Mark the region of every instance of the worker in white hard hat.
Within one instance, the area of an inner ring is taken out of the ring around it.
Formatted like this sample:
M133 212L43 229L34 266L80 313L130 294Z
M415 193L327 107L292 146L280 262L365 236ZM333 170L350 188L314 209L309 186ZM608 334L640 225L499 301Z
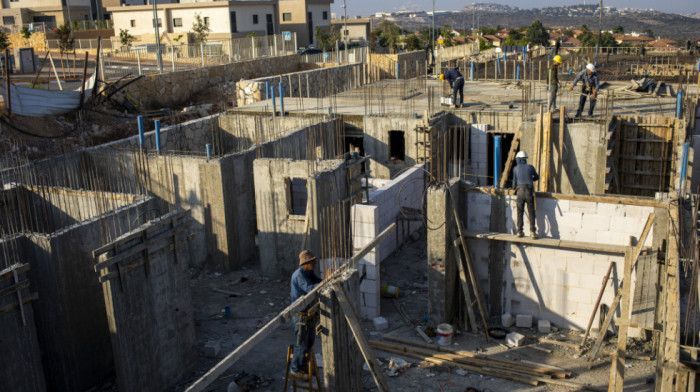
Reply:
M573 81L570 91L574 88L579 81L582 81L582 90L580 96L579 105L576 113L576 117L580 117L584 107L587 96L590 96L590 100L588 116L592 116L595 105L597 93L600 87L600 80L595 67L592 63L588 63L585 70L580 72Z
M518 237L523 237L523 217L525 204L528 210L528 215L530 226L530 233L532 238L537 239L535 207L534 182L540 179L534 167L527 163L528 154L524 151L519 151L516 156L516 162L517 164L513 170L513 185L516 190L517 202L517 219L516 224Z
M549 95L548 109L550 112L556 110L556 98L559 85L558 75L559 71L559 66L562 62L562 59L560 55L555 55L552 64L549 69L548 77Z

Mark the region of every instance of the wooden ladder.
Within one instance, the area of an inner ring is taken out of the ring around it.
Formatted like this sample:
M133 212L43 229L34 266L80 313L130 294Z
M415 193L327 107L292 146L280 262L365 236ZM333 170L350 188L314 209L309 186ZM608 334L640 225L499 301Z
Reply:
M314 351L311 349L307 355L308 358L307 375L306 381L290 375L290 368L293 355L294 345L289 345L287 353L287 359L286 366L284 387L283 391L287 392L290 379L293 392L300 390L304 390L312 392L322 392L323 388L320 379ZM314 380L316 385L314 387Z

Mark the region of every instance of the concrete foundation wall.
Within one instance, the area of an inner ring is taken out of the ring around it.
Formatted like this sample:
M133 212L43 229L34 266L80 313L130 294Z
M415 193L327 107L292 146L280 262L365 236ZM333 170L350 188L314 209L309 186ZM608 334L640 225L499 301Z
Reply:
M400 226L398 219L401 207L416 209L420 209L422 205L425 172L421 169L423 165L417 165L370 194L370 203L353 205L350 212L352 229L353 248L357 251L364 247L392 223L397 223L396 234L388 237L360 261L360 271L364 270L365 277L360 286L360 307L362 316L368 318L378 317L380 313L380 263L394 252L404 241L408 235L422 226L422 221L405 221Z
M300 58L299 54L249 60L234 63L146 76L137 82L125 87L123 91L132 97L138 104L142 110L162 108L189 104L192 95L228 82L293 72L299 70ZM117 93L116 97L125 96Z
M417 134L416 128L423 125L424 120L405 117L371 117L365 116L363 126L364 136L363 141L365 153L372 157L372 176L378 178L390 178L392 172L406 166L412 166L418 163L417 159L419 154L417 142L423 138ZM404 149L405 159L402 161L395 161L390 159L390 131L400 131L404 132Z
M321 213L326 207L336 205L341 200L348 196L347 181L347 173L342 160L314 161L295 161L288 159L255 159L254 166L255 194L261 270L265 276L274 277L287 276L298 267L298 254L303 248L304 236L308 235L305 246L320 258L324 256L321 251L321 238L329 235L322 226ZM306 180L306 215L297 215L290 213L290 183L294 178Z
M263 100L270 99L266 91L267 85L274 87L276 103L279 111L279 84L282 83L284 97L323 97L358 87L363 84L363 75L361 63L338 66L285 74L249 80L242 80L236 83L236 94L238 106L242 106Z
M111 212L99 218L93 218L49 236L35 235L30 237L25 253L31 267L30 276L33 291L38 291L39 299L33 303L47 384L55 391L81 391L86 390L105 380L115 371L106 312L98 277L93 268L92 251L102 245L103 238L113 238L127 231L133 219L154 206L154 199L149 199Z
M46 388L41 361L41 353L39 347L32 306L30 302L23 305L23 311L16 307L0 315L0 330L2 334L0 341L0 384L3 390L10 391L43 392ZM6 269L0 268L0 291L7 289L15 284L12 270L19 265ZM16 305L18 301L18 295L14 292L10 292L0 298L0 308ZM25 246L26 238L20 237L9 241L16 243L9 245L8 241L0 240L0 252L5 246L20 250ZM27 299L32 291L28 287L18 291L22 298ZM21 271L17 273L18 282L24 281L27 277L27 271ZM0 255L1 262L4 255ZM20 260L23 256L17 255ZM5 260L0 266L5 265Z

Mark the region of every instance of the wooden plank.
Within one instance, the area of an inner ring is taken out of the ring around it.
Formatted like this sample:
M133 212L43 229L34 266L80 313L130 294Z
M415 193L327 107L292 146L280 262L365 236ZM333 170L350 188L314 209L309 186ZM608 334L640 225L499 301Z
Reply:
M613 362L612 360L610 378L611 382L610 389L618 392L622 392L624 383L624 375L626 358L627 336L629 322L630 302L632 262L632 252L628 251L625 255L623 280L629 283L624 286L621 301L621 316L617 323L619 327L617 349ZM604 330L599 333L604 334Z
M654 207L668 208L669 202L654 199L650 197L626 195L622 196L618 195L612 196L597 195L599 196L568 194L553 193L545 192L535 192L536 198L548 198L558 200L568 200L594 202L622 205L628 205ZM515 195L515 190L511 189L495 189L492 187L479 187L469 186L462 183L461 189L467 192L471 192L496 195Z
M282 325L283 322L288 322L298 310L305 308L318 300L318 292L324 285L319 285L306 295L298 299L286 308L228 355L187 388L185 392L202 392L228 369L273 332ZM363 248L352 258L353 262L346 264L351 266L355 265L357 261L372 250L380 242L376 239L384 238L393 232L397 226L393 223L382 232L378 237ZM331 278L331 280L343 273L346 268L339 268Z
M30 284L29 280L26 280L26 279L0 290L0 298L13 294L25 288L28 288Z
M558 156L557 173L557 187L556 191L562 194L562 189L563 165L564 134L566 121L565 120L565 106L561 104L560 113L558 142L559 146Z
M637 277L635 287L635 291L632 303L632 310L631 325L647 329L654 329L654 315L656 307L656 286L658 278L657 257L657 252L653 252L649 254L640 256L636 274Z
M626 246L604 244L564 240L549 238L544 238L534 239L530 237L519 237L515 235L503 233L491 233L463 232L464 236L468 238L473 238L484 239L517 243L522 243L531 245L558 248L563 248L619 254L624 254L627 248Z
M470 326L473 332L478 332L477 323L476 317L473 310L473 306L471 296L467 282L466 274L463 266L462 259L459 248L459 242L455 240L453 243L453 249L455 257L455 263L457 264L459 273L461 287L463 292L465 303L467 310Z
M380 365L373 350L369 344L366 337L363 332L362 326L353 309L344 290L344 288L336 283L333 285L333 289L338 299L338 301L362 354L368 366L379 391L390 391Z
M10 279L14 277L13 271L17 271L15 272L20 273L30 270L30 264L26 263L24 264L15 264L11 266L0 271L0 280Z
M679 305L680 297L679 282L680 270L678 260L678 234L673 228L679 228L679 206L675 205L670 208L669 232L666 261L665 288L664 292L665 298L664 302L665 314L659 357L659 366L657 366L657 390L664 391L672 391L674 384L674 380L679 368L680 354L680 309ZM678 202L676 193L673 198Z
M0 315L1 315L10 311L20 306L21 305L17 302L13 302L0 308ZM30 302L39 298L38 293L32 293L32 294L22 299L21 304L22 306L27 304Z
M511 147L508 156L502 175L500 182L500 187L503 188L506 186L507 180L509 176L510 171L511 171L520 142L521 132L519 128L515 134L513 142L511 143Z

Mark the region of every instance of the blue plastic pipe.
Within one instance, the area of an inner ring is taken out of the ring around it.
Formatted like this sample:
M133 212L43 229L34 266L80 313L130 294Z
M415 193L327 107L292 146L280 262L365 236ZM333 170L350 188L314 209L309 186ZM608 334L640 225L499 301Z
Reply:
M494 141L494 187L497 188L499 187L500 170L501 152L501 136L495 136Z
M520 77L521 67L519 64L517 67L516 80L520 80Z
M160 154L161 145L160 142L160 122L161 121L157 120L155 122L155 140L157 153Z
M682 191L684 186L684 182L686 177L687 166L688 156L689 144L684 142L683 147L683 155L682 159L681 176L681 180L679 188L679 194L682 195Z
M474 63L475 62L471 61L470 66L470 80L473 81L474 79ZM699 59L699 63L700 65L700 61Z
M283 83L281 82L279 82L279 90L280 106L281 116L284 117L284 105L283 100L284 94Z
M396 68L396 80L399 80L400 70L400 65L397 61Z
M144 135L144 121L143 116L139 115L137 118L138 123L139 141L141 148L142 146L143 149L145 140Z
M270 99L271 94L270 93L270 83L268 82L266 82L266 99Z
M681 118L682 110L682 99L683 93L682 91L678 91L677 96L677 105L676 116L677 118Z
M207 161L211 160L211 144L206 144L206 149Z
M497 70L497 74L500 74L501 73L500 69L501 69L500 65L500 61L497 59L496 58L495 62Z
M270 90L271 94L270 94L272 102L272 108L273 116L275 115L276 111L276 102L275 97L274 86L270 86Z

